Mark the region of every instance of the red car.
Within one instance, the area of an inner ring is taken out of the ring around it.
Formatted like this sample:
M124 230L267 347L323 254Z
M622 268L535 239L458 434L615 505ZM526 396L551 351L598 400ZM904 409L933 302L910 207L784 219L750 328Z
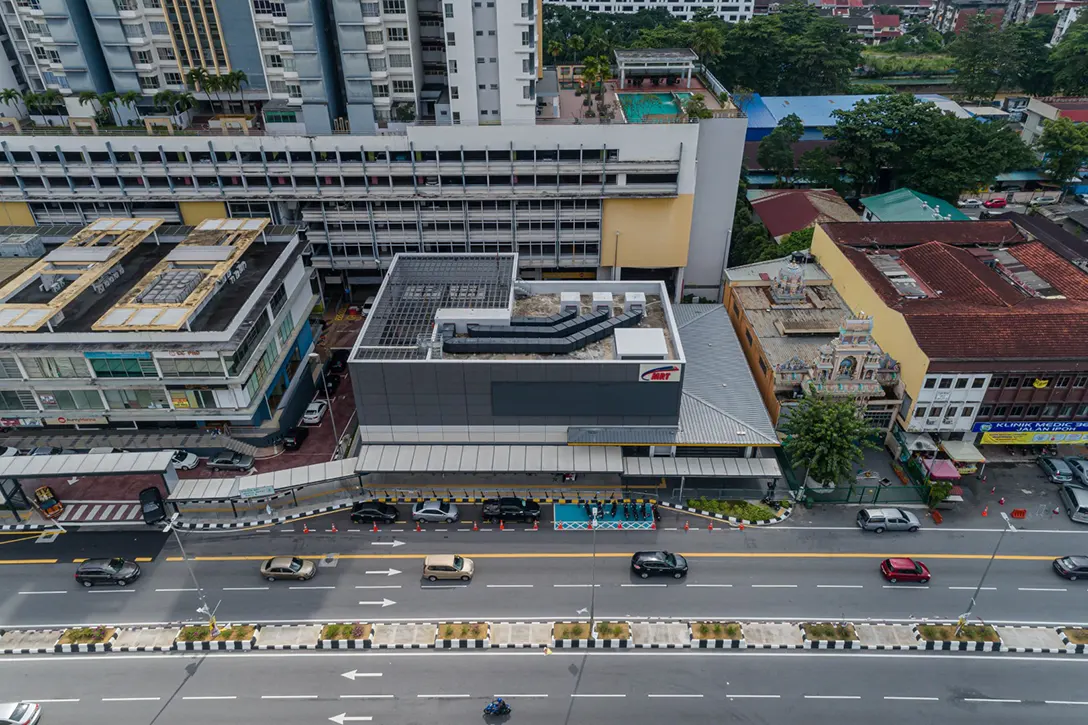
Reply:
M915 561L909 558L889 558L882 561L880 565L881 572L885 579L892 583L903 582L911 582L928 583L931 577L930 572L924 563Z
M1007 207L1008 203L1007 199L1003 198L993 198L982 203L985 208L992 209L1003 208Z

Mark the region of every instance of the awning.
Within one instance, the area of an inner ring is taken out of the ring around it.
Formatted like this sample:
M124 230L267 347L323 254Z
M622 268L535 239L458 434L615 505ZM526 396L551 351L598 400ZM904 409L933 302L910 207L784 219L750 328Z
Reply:
M171 465L172 451L158 452L94 454L76 454L41 456L18 456L0 457L0 478L43 478L92 475L164 474Z
M361 449L356 468L357 472L377 472L466 473L485 472L510 473L621 473L623 469L621 448L617 446L506 445L505 445L364 445Z
M963 463L985 463L986 460L983 454L972 444L964 441L942 441L941 447L952 460Z
M933 442L930 436L926 434L913 433L904 431L902 435L907 448L911 452L937 452L938 448Z
M962 477L951 460L944 459L922 459L923 464L930 474L932 478L940 480L957 480Z
M178 480L168 498L170 502L225 502L238 496L238 489L236 485L237 478L186 479Z
M700 458L672 457L625 457L623 460L625 476L667 476L776 478L782 475L777 459L773 458L722 458L718 457Z
M176 502L219 502L238 499L270 496L311 485L336 481L357 476L358 458L350 458L260 474L226 478L204 479L182 479L175 486L168 500Z

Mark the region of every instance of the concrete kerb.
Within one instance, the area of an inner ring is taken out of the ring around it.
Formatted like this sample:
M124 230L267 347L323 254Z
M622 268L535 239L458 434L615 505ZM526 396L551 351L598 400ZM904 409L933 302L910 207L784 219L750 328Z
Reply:
M214 522L187 522L180 518L177 524L178 528L194 531L234 530L265 527L282 523L321 515L350 508L353 502L350 498L327 506L279 517L274 517L263 519L247 521L236 521L224 523Z
M35 532L49 530L56 530L56 527L48 524L6 524L4 525L0 525L0 531L20 531Z
M374 626L372 623L367 638L357 639L320 639L318 645L320 649L371 649L374 635ZM333 625L344 625L367 624L365 623L350 623L339 622L321 626L320 636L326 626Z
M737 624L740 629L740 638L735 639L705 638L696 638L694 630L695 622L690 622L688 625L689 637L691 641L691 647L702 649L737 649L746 648L746 643L743 634L743 625L738 622ZM707 621L708 626L714 623Z
M799 623L791 622L744 622L742 625L747 649L780 649L803 648L807 645L804 633Z
M372 647L378 649L431 649L436 647L437 633L437 625L432 623L373 623L372 628Z
M490 623L490 647L495 648L541 648L549 646L552 642L552 622L504 622L500 623Z
M111 650L121 652L160 652L172 650L180 630L178 627L145 627L143 628L130 628L118 630L117 635L113 641Z
M27 629L25 630L7 630L0 638L0 653L5 655L18 654L43 654L55 652L57 644L63 633L64 629Z
M658 502L659 506L677 511L696 515L705 518L722 521L734 526L766 526L779 523L788 519L792 513L792 505L784 504L777 515L771 519L751 521L693 508L666 502Z
M468 639L460 638L448 638L443 636L443 627L436 628L436 634L435 647L445 649L480 649L490 647L490 624L481 622L468 622L454 621L442 623L445 625L464 625L475 624L482 625L486 630L484 638L481 639L477 638Z
M919 635L920 649L932 651L964 651L977 652L998 651L1002 650L1002 642L943 640L927 640L921 634L918 627L933 624L948 626L955 623L943 623L928 622L914 625L914 630ZM1000 633L998 635L1000 641Z
M1063 642L1066 646L1066 651L1069 653L1083 654L1088 646L1088 645L1073 643L1067 635L1066 628L1059 628L1058 630Z
M994 626L1002 642L1002 650L1012 652L1037 653L1069 653L1068 641L1058 629L1049 627L1017 626Z
M889 623L863 623L854 625L860 649L885 650L916 650L920 648L920 637L912 625Z
M254 649L261 650L296 650L317 649L323 625L268 625L261 628L257 633Z
M224 624L223 627L242 626L252 626L254 631L251 638L243 640L217 640L175 641L175 649L181 651L215 651L238 650L250 650L254 648L261 626L257 625L238 625Z
M105 632L109 631L109 637L102 642L90 643L57 643L54 648L54 652L59 653L80 653L107 652L111 650L113 641L117 635L117 630L109 627L101 627ZM64 630L61 635L60 639L63 639L65 634L78 630L91 629L98 629L98 627L78 627Z
M800 624L803 639L809 649L860 649L860 641L855 639L853 640L839 639L826 639L814 637L810 634L809 625L824 624L824 622L806 622ZM840 624L850 624L848 623L837 623ZM857 635L855 627L855 637Z
M632 647L637 648L666 649L687 648L692 646L692 635L690 623L684 622L631 622L630 626Z

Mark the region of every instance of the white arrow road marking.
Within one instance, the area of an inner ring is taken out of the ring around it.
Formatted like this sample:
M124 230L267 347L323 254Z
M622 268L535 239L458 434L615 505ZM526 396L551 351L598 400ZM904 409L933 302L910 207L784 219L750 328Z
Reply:
M372 716L349 716L345 713L340 714L329 718L329 720L339 725L343 725L343 723L351 721L372 721Z
M393 541L387 542L381 541L377 541L371 542L371 545L396 547L403 546L405 543L394 539Z
M362 605L379 605L383 607L387 607L396 604L396 602L383 597L383 600L377 601L360 601L359 604Z
M344 677L353 681L357 678L362 677L381 677L383 673L361 673L354 669L348 672L342 673L341 677Z
M402 573L402 571L391 568L386 570L369 570L365 571L365 574L370 575L380 575L393 576Z

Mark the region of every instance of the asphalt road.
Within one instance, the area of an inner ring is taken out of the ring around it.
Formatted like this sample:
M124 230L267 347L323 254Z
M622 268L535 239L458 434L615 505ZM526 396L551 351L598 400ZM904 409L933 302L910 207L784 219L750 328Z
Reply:
M360 619L556 619L575 616L593 602L598 617L708 617L750 619L830 619L953 618L964 611L989 557L926 558L935 578L927 585L887 583L878 572L879 559L894 552L890 536L874 542L890 546L864 553L786 554L684 550L691 567L688 578L639 580L629 569L629 551L599 551L595 559L587 551L506 552L499 545L463 550L448 544L420 547L418 538L388 554L342 554L339 559L318 559L318 575L309 582L267 582L257 573L261 557L226 557L187 562L166 556L142 565L144 576L130 587L103 586L85 589L75 582L75 563L8 565L0 568L0 625L19 626L106 622L126 624L192 620L199 601L189 566L223 621L248 622ZM991 621L1079 624L1088 620L1083 604L1088 596L1088 581L1069 582L1054 575L1049 560L1004 559L993 562L974 614ZM477 573L473 582L428 582L421 579L421 556L441 552L459 552L476 558Z
M1083 682L1088 671L1085 660L925 653L697 653L645 652L627 653L523 652L497 651L478 653L250 653L206 655L11 658L0 660L0 701L19 698L43 702L45 721L110 725L119 722L189 725L196 722L320 724L343 715L341 722L372 722L386 724L489 722L480 714L485 703L499 694L514 708L509 723L611 723L688 721L782 723L799 717L816 724L879 720L890 725L935 721L946 723L1083 723L1088 711ZM362 675L352 681L340 675L354 670Z

